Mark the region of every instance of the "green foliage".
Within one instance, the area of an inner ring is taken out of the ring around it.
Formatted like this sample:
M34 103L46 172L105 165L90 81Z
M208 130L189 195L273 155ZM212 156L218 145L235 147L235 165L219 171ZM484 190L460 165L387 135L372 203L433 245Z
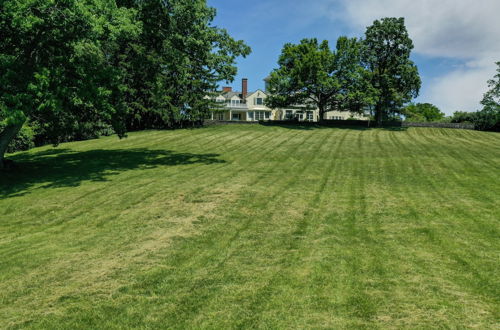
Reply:
M500 105L500 60L497 64L497 72L493 79L488 81L488 85L490 89L484 96L481 102L483 106L483 110L488 110L499 111Z
M434 122L441 121L445 116L445 114L439 110L439 108L429 103L421 103L413 104L413 103L402 109L402 115L404 115L406 121L411 122Z
M34 132L32 127L25 123L19 131L19 132L15 138L11 140L11 141L7 148L7 153L11 153L19 151L29 150L35 146L34 139ZM5 127L0 126L0 132Z
M497 62L497 72L493 79L489 80L488 83L490 90L486 92L481 102L483 107L480 111L474 112L466 112L460 111L454 113L450 120L455 123L473 123L476 130L495 131L500 131L500 62Z
M497 64L497 70L496 74L493 79L488 81L488 85L490 89L484 96L481 102L483 106L482 110L478 112L478 117L476 123L477 128L483 130L489 130L500 131L500 61L495 64Z
M331 50L327 40L319 43L317 39L304 39L298 44L285 44L278 62L279 68L273 71L268 82L271 96L267 98L267 104L272 107L283 107L295 104L303 104L319 108L321 120L326 111L335 109L361 112L364 106L371 102L370 88L365 83L364 77L366 73L360 65L361 48L359 41L355 38L339 37L335 50Z
M203 120L209 111L212 101L204 96L217 89L217 82L224 80L232 80L237 71L235 64L236 57L249 55L251 49L242 42L230 37L226 30L211 26L216 13L214 9L207 6L205 0L173 0L167 2L155 1L129 2L129 6L137 9L139 18L143 25L142 32L134 42L128 44L126 53L119 63L126 73L125 78L128 84L125 97L129 111L127 122L129 129L172 127Z
M267 99L270 107L282 107L301 103L320 108L320 119L324 112L330 110L344 110L361 113L367 107L374 109L375 120L380 124L384 120L399 118L402 106L418 95L421 83L417 67L410 59L413 44L406 29L403 18L384 18L376 21L367 29L364 40L351 39L344 37L338 38L336 50L331 51L326 40L320 43L315 39L303 39L299 45L285 44L278 62L279 68L273 71L268 82L270 91L273 95Z
M418 95L421 83L417 67L410 59L411 51L414 47L404 23L404 18L384 18L373 22L375 23L367 28L363 42L363 48L362 57L364 65L370 72L369 79L376 92L375 117L378 123L394 114L399 113L401 107Z
M492 131L500 131L500 110L488 107L476 112L466 112L462 111L456 112L450 117L450 122L455 123L469 123L474 125L475 129L479 130Z
M474 124L476 129L486 131L500 131L500 107L486 107L476 113Z
M113 0L91 0L84 2L74 0L58 1L24 0L20 1L5 1L0 16L0 28L2 35L0 42L0 104L3 104L3 118L12 133L28 118L43 129L49 142L57 144L84 126L93 131L95 122L105 121L114 125L115 130L120 136L124 135L123 117L124 109L120 101L122 85L118 69L113 64L112 60L116 55L116 46L119 41L133 39L140 31L140 24L135 21L136 10L125 10L118 8ZM2 142L13 137L9 135L0 136ZM0 150L1 159L5 150Z
M0 133L0 162L7 145L27 119L36 124L44 141L57 144L63 141L96 136L102 130L111 127L121 137L125 135L126 128L153 126L172 126L184 121L191 122L200 121L208 111L210 101L203 98L207 93L216 89L216 81L232 79L236 73L235 58L249 54L250 50L243 42L232 39L226 31L210 25L215 16L215 11L203 0L140 1L114 0L7 0L2 2L0 14L0 105L2 122L7 125Z
M453 114L450 118L450 122L453 123L473 123L475 119L475 113L473 112L459 111L457 111L453 113Z

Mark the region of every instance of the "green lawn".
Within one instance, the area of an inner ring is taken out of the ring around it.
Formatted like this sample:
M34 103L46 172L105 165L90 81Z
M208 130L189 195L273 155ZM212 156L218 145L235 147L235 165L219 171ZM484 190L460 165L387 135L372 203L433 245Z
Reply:
M137 132L122 140L112 137L36 149L9 157L20 164L19 170L0 174L0 328L90 329L95 328L356 328L498 328L500 322L500 134L463 130L416 128L406 130L298 128L234 125L191 130Z

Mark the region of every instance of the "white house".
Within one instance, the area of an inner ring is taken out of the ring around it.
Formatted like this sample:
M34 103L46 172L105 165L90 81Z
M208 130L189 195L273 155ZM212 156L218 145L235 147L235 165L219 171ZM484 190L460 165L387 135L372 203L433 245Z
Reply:
M220 104L220 108L212 110L209 119L221 121L249 121L272 120L289 120L310 121L314 122L319 120L319 110L310 108L304 105L298 105L280 109L271 109L265 105L265 99L269 96L268 92L260 89L253 92L248 92L248 79L244 78L242 81L242 92L233 91L231 87L224 87L215 98L215 101ZM345 120L350 118L359 119L366 119L366 117L355 113L335 111L330 111L325 114L325 119Z

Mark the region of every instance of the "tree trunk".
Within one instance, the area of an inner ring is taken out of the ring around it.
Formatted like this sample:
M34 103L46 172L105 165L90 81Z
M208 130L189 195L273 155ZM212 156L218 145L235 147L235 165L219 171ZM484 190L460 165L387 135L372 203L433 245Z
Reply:
M2 169L6 166L6 162L5 161L4 156L10 143L16 136L22 127L23 123L19 123L21 124L10 125L6 126L2 132L0 134L0 169Z
M318 122L321 123L324 119L325 110L324 106L320 105L318 106L319 110L319 117Z
M383 108L381 104L379 102L375 107L375 118L376 126L378 127L382 127L383 121Z

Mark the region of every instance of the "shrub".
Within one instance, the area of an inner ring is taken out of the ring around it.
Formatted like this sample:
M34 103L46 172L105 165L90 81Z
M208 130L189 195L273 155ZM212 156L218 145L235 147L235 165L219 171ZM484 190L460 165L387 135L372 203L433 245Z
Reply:
M14 152L27 150L35 146L34 141L34 135L33 128L26 123L21 129L17 136L12 140L7 149L7 153L12 153Z
M451 119L451 123L469 123L474 124L475 130L492 131L500 131L500 108L484 108L484 109L476 112L455 112Z

